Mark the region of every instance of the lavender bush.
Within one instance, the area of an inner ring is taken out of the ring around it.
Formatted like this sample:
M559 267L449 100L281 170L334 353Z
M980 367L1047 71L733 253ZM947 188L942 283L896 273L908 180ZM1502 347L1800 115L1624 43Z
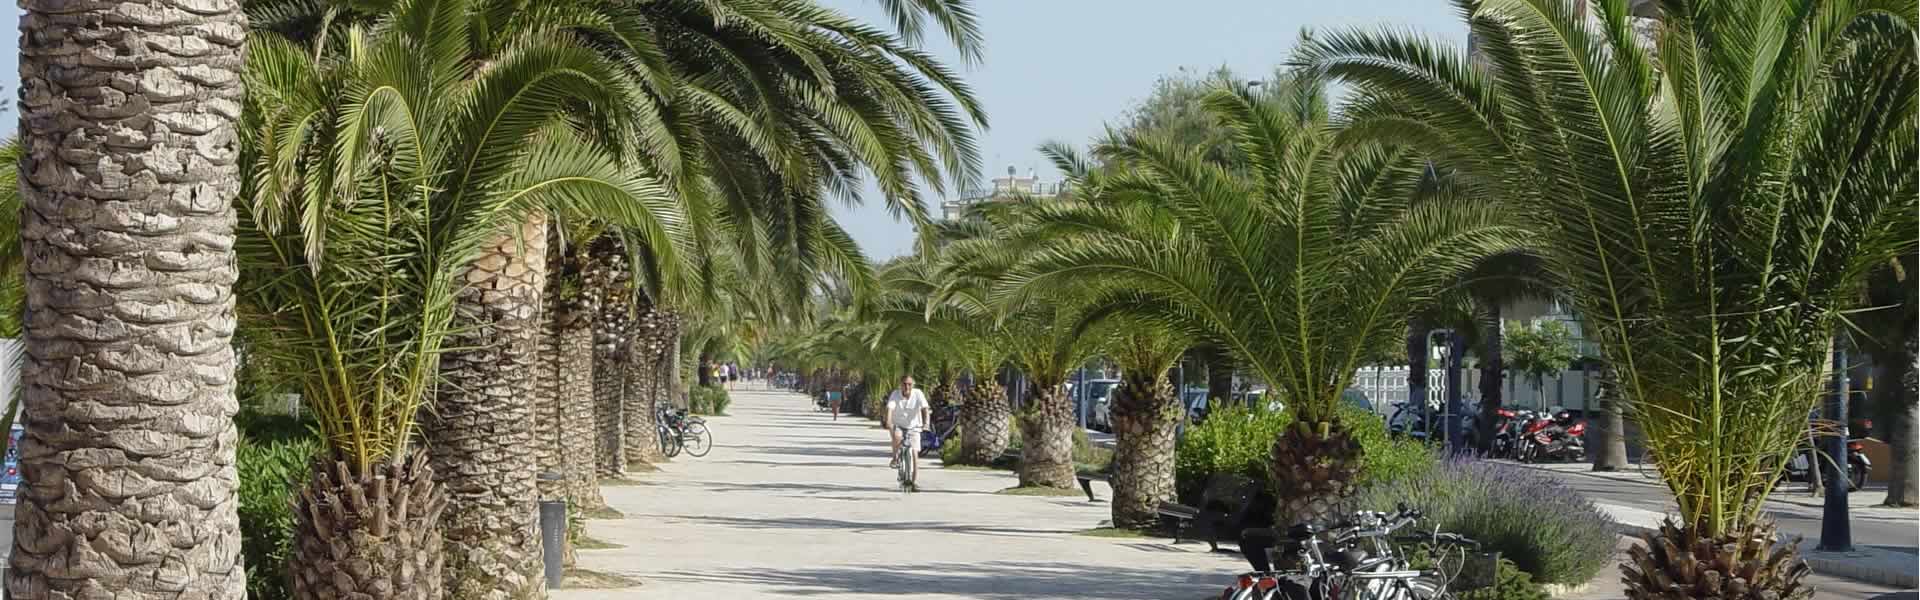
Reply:
M1467 536L1481 542L1484 551L1498 552L1542 583L1573 584L1589 581L1606 563L1614 550L1618 534L1616 522L1579 493L1538 472L1497 463L1469 460L1442 462L1426 472L1370 486L1356 498L1362 509L1388 511L1403 502L1427 514L1422 526Z

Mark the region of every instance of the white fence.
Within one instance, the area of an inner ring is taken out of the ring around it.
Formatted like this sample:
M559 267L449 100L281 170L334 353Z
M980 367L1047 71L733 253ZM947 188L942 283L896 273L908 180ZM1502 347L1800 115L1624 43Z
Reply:
M1539 390L1523 377L1509 372L1503 381L1502 406L1545 409L1556 407L1586 411L1597 407L1595 380L1583 371L1569 370L1556 377L1545 378ZM1395 403L1406 401L1408 396L1408 367L1374 367L1357 370L1352 388L1364 394L1377 413L1388 414ZM1427 373L1427 399L1430 405L1437 406L1446 399L1446 369L1430 368ZM1470 407L1480 402L1480 371L1472 368L1462 368L1462 401Z

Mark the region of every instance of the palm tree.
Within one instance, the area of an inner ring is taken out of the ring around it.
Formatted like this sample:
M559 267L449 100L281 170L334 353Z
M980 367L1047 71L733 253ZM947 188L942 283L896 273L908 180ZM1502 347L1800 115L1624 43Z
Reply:
M1557 0L1461 2L1484 63L1477 65L1458 50L1386 32L1346 32L1315 37L1300 61L1355 85L1352 136L1406 140L1462 174L1474 194L1519 205L1583 317L1588 339L1597 342L1679 507L1679 517L1634 550L1625 572L1628 598L1665 597L1677 589L1692 597L1806 597L1812 593L1791 546L1774 547L1775 532L1761 507L1815 405L1839 313L1856 304L1867 271L1915 248L1915 7L1838 1L1771 3L1665 0L1652 27L1636 21L1624 2L1596 2L1591 15Z
M1184 411L1167 373L1189 347L1187 337L1157 324L1120 318L1110 324L1111 334L1106 338L1106 354L1121 368L1121 383L1112 391L1111 417L1116 440L1111 483L1113 491L1112 520L1115 527L1145 529L1159 524L1158 506L1175 498L1175 428Z
M1074 487L1073 438L1078 426L1073 403L1064 386L1070 372L1092 355L1093 345L1079 319L1078 305L1085 285L1060 285L1044 293L1032 292L1000 302L989 297L993 286L1044 234L1028 235L1038 202L1020 199L978 204L972 210L988 234L952 239L943 250L940 277L942 284L928 311L948 306L973 324L993 320L1009 334L1004 338L1011 363L1020 370L1030 384L1031 397L1020 414L1014 415L1023 443L1018 473L1020 487Z
M238 193L238 151L230 144L243 91L241 76L245 19L236 2L205 2L179 19L125 18L147 9L136 3L110 2L86 5L25 4L20 66L23 153L17 165L24 210L17 229L24 256L25 293L22 472L8 585L13 595L35 598L94 595L113 589L130 596L245 598L235 494L234 355L230 343L235 325L232 201Z
M1920 482L1912 473L1916 463L1916 434L1920 434L1920 416L1916 398L1903 382L1914 367L1913 343L1920 324L1920 292L1915 289L1913 274L1920 269L1916 256L1910 254L1894 262L1874 269L1867 283L1865 303L1875 309L1848 316L1849 326L1860 334L1854 337L1873 357L1872 407L1878 423L1882 423L1890 450L1888 490L1884 505L1899 507L1911 507L1920 503Z
M477 403L422 414L441 377L440 355L468 333L456 326L456 304L482 282L468 267L499 268L479 261L499 254L500 232L548 210L615 219L666 248L678 234L679 212L654 182L625 168L591 136L606 136L623 103L622 74L599 56L563 39L532 32L484 66L468 61L472 11L460 0L420 0L403 5L373 28L351 25L333 46L321 39L308 48L270 33L249 42L248 170L239 249L250 276L242 281L250 304L269 318L286 378L299 383L331 452L299 497L294 588L296 598L438 597L444 573L458 597L537 594L531 453L489 453L489 444L443 435L432 448L432 467L414 441L417 418L471 426L497 416L471 414ZM442 543L462 546L458 556L442 555ZM510 436L524 446L530 436L522 429ZM528 417L524 403L511 414Z
M963 392L959 392L956 378L942 372L942 388L955 388L944 393L949 401L960 405L958 420L961 444L957 464L985 466L1000 458L1011 443L1012 410L1005 391L994 376L1008 358L1009 338L1004 324L974 317L955 303L942 303L938 299L943 283L939 255L922 253L886 266L878 274L880 292L868 306L865 318L883 324L878 343L890 347L919 349L930 362L955 365L969 373L973 383ZM940 223L934 236L951 241L959 236L982 233L987 229L978 222L962 222Z
M1072 180L1082 201L1036 204L1035 248L1001 280L995 295L1014 297L1079 281L1104 290L1089 301L1091 314L1120 312L1154 320L1195 337L1216 339L1283 397L1298 421L1275 441L1272 462L1280 523L1323 521L1353 486L1360 467L1361 448L1335 413L1339 399L1368 353L1398 337L1409 314L1480 257L1511 248L1517 235L1492 203L1457 201L1446 187L1419 187L1426 165L1419 157L1395 148L1375 145L1336 147L1320 82L1304 77L1269 83L1285 91L1259 100L1242 90L1217 89L1206 98L1207 110L1233 130L1248 167L1240 172L1207 160L1194 148L1156 136L1129 134L1096 149L1105 162L1125 164L1126 169L1093 170L1071 150L1048 149Z

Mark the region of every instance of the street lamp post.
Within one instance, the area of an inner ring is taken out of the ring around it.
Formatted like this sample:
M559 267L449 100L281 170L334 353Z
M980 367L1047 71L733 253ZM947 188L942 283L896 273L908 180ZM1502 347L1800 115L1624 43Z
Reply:
M1836 336L1833 352L1833 393L1827 401L1827 417L1839 426L1839 431L1828 436L1823 445L1827 464L1834 466L1832 476L1826 477L1821 539L1818 549L1824 551L1846 552L1852 550L1848 498L1850 479L1847 471L1849 464L1846 452L1848 419L1847 402L1849 388L1848 367L1844 336ZM1809 460L1810 471L1817 471L1822 461Z

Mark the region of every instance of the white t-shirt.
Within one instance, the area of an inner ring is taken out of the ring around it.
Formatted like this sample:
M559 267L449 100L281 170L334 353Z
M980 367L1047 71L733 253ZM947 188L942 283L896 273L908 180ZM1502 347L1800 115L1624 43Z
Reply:
M901 392L896 388L890 394L887 401L887 408L891 416L891 423L894 428L922 429L926 426L922 421L921 416L922 410L927 409L929 404L925 394L918 388L911 390L911 394L903 400Z

